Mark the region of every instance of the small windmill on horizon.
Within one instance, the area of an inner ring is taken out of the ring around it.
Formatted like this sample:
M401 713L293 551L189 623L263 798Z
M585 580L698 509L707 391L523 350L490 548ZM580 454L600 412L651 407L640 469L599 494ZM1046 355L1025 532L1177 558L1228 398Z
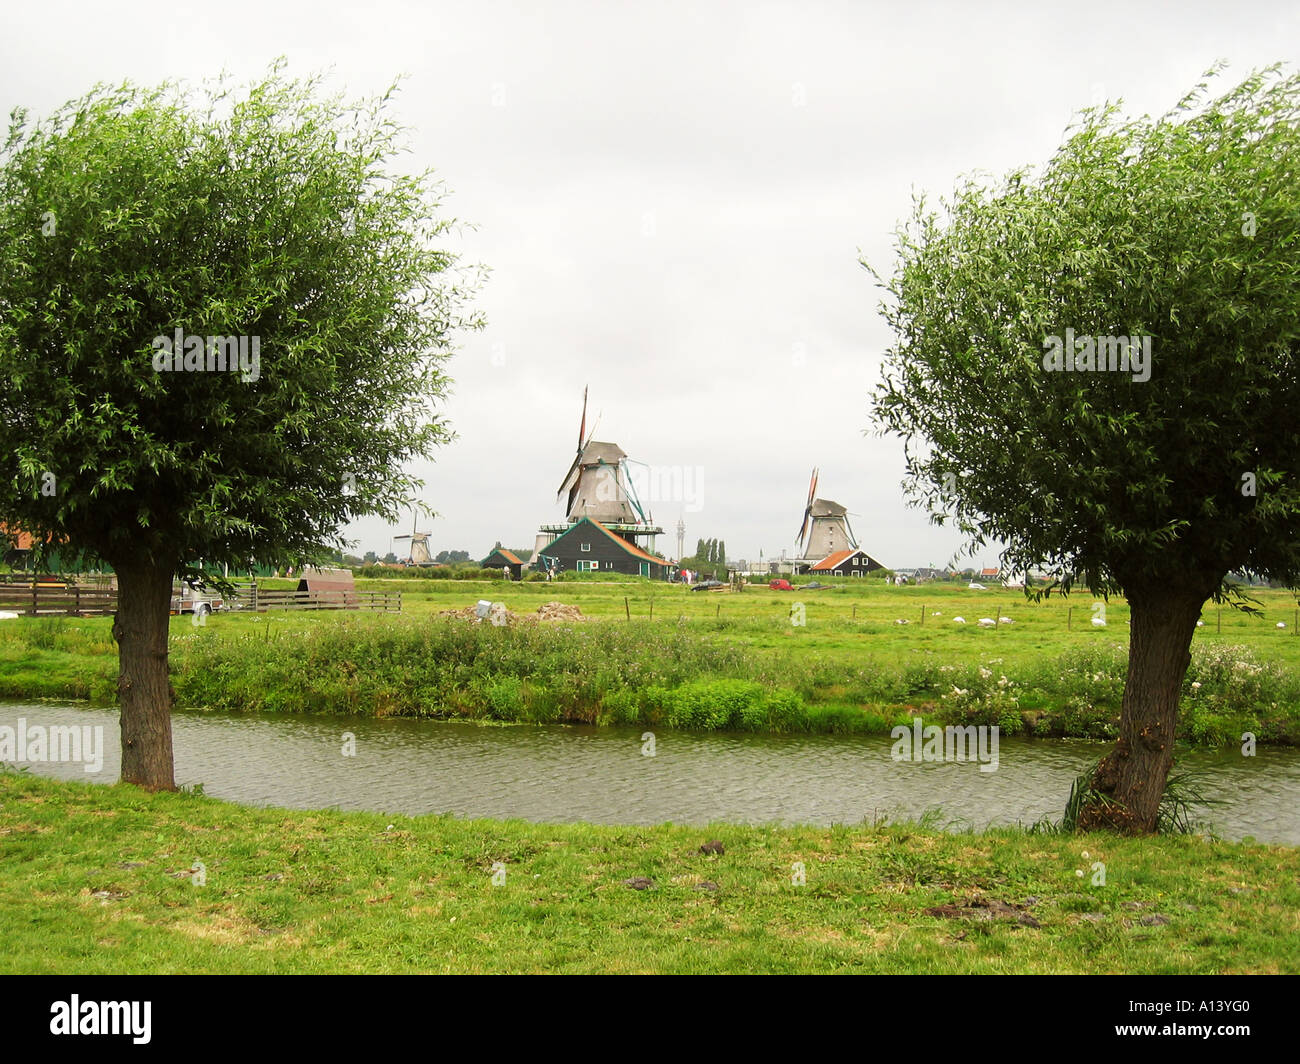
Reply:
M431 555L428 542L432 532L417 532L418 508L413 507L413 530L411 534L404 534L393 537L393 541L404 540L410 540L409 552L405 564L409 566L431 566L435 564Z

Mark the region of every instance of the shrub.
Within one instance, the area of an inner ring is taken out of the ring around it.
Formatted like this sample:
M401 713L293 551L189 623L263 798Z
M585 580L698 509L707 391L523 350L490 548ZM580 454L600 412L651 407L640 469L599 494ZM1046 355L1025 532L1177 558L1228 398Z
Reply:
M772 731L781 732L796 732L807 731L809 726L808 712L803 703L792 691L777 690L767 693L766 702L769 724Z

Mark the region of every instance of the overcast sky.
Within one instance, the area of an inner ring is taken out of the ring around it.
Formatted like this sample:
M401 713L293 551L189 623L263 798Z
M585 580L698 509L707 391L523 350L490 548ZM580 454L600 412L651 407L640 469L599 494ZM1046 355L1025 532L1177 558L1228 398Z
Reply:
M293 75L332 70L332 84L354 96L382 91L396 75L407 76L392 113L413 129L410 169L435 166L452 191L446 212L478 227L455 241L465 258L492 270L477 302L489 325L463 338L448 370L456 383L445 410L460 437L416 473L425 479L433 546L484 555L495 541L531 548L538 524L563 519L555 492L574 455L584 386L591 386L588 426L658 472L678 470L648 508L669 531L658 548L675 555L674 525L685 517L688 552L699 537L723 537L733 558L792 551L812 467L821 467L820 495L847 505L861 545L888 566L944 564L961 541L905 504L900 442L868 434L870 393L891 338L877 311L881 294L857 260L863 255L884 275L893 271L892 233L918 191L947 194L960 174L1043 163L1058 145L1073 113L1101 97L1123 100L1130 114L1163 114L1216 58L1230 61L1224 87L1253 68L1300 55L1300 6L1292 0L1251 3L492 3L168 2L111 4L4 2L0 22L0 102L43 114L99 81L199 79L224 69L249 80L283 54ZM362 550L386 552L397 529L369 520L350 530Z

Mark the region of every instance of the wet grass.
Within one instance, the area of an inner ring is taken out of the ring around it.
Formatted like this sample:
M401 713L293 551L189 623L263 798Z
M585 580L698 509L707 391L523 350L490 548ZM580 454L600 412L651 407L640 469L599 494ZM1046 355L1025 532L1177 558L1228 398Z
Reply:
M130 787L57 782L0 773L0 973L204 972L227 973L431 972L1290 973L1300 971L1300 850L1180 836L1130 841L1106 836L1037 836L1014 830L948 834L917 824L816 828L539 825L522 822L245 808L193 794L147 794ZM725 852L701 854L701 844L717 839Z

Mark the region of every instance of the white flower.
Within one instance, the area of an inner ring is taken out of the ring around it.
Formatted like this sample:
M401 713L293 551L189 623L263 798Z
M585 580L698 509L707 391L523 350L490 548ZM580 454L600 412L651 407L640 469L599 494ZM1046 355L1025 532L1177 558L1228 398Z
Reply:
M1191 687L1194 690L1199 690L1202 686L1200 682L1192 682Z
M992 674L991 671L985 668L981 667L979 670L979 676L984 679L990 678Z

